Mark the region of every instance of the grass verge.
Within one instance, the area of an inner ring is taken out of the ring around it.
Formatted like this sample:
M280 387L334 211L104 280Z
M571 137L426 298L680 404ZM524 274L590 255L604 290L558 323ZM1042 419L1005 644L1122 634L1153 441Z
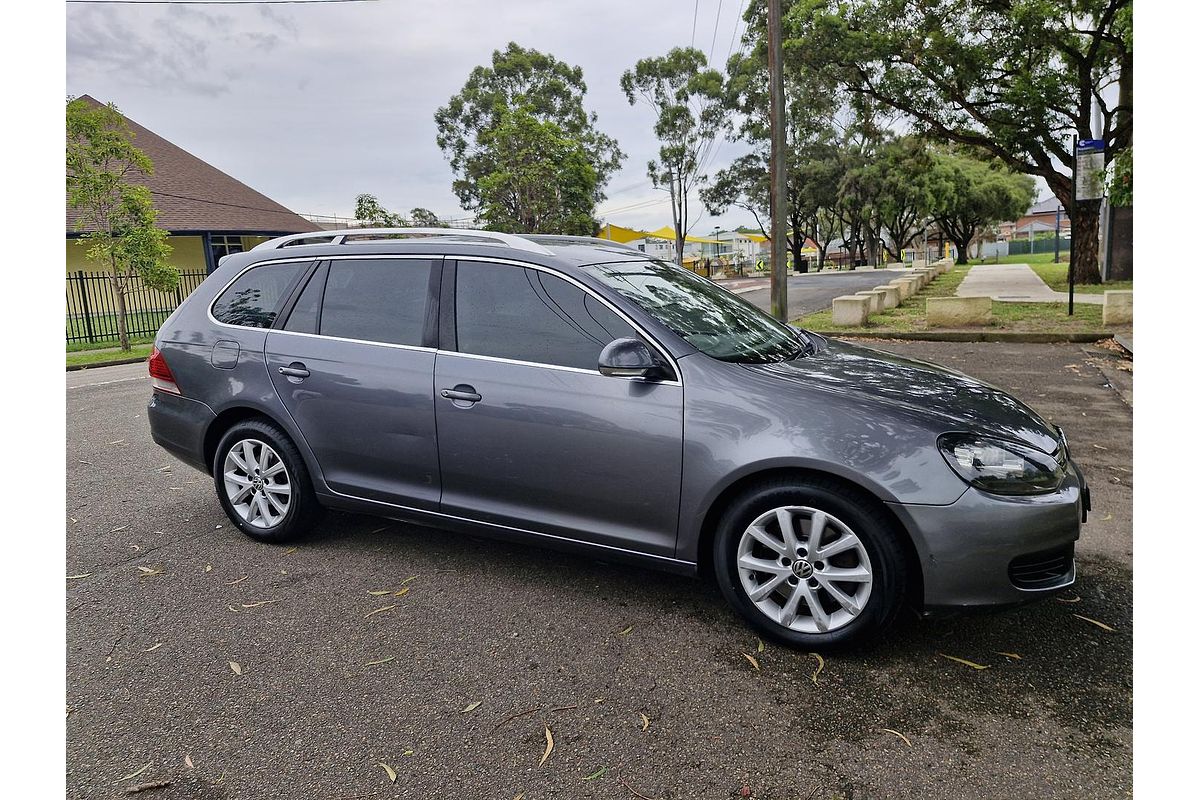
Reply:
M898 307L872 316L865 327L841 328L832 326L832 310L828 309L801 317L793 323L809 330L854 333L872 333L884 335L890 332L915 332L948 330L940 328L929 328L925 318L925 300L931 297L953 296L970 268L968 265L955 267L949 272L936 278L922 290ZM1081 333L1100 332L1106 330L1102 324L1102 306L1076 303L1074 316L1068 316L1066 303L1015 303L994 301L992 305L993 323L978 330L1030 333Z
M148 343L132 346L130 353L111 349L70 352L66 353L66 366L79 366L133 358L148 358L153 344Z

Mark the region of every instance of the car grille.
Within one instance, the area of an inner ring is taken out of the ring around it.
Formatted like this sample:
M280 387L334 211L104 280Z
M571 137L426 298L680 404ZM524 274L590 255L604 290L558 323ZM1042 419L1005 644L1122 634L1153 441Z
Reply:
M1062 547L1021 556L1011 562L1008 570L1010 579L1017 588L1028 590L1046 589L1060 585L1071 575L1074 562L1074 543Z

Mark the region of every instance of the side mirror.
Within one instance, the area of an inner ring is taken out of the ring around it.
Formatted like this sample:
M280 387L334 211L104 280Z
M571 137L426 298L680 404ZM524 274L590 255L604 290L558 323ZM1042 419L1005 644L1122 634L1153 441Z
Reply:
M611 342L603 348L598 359L598 369L601 374L612 377L637 378L651 379L662 376L662 369L645 343L635 338L620 338Z

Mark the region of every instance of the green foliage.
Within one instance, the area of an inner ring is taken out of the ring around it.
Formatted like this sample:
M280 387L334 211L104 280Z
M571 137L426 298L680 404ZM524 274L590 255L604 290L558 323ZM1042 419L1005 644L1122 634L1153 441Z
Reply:
M932 171L934 162L923 139L907 136L885 142L870 161L860 168L859 173L865 186L881 231L885 234L885 247L894 260L899 261L903 250L909 246L924 229L924 222L933 205Z
M125 299L134 277L139 277L146 286L164 291L173 290L178 284L178 271L166 262L172 250L167 232L155 226L157 214L149 190L133 181L138 175L151 175L153 164L133 143L133 134L114 105L93 107L84 100L72 98L66 105L66 189L68 206L78 211L77 230L84 231L78 243L86 248L86 258L107 273L117 299L119 341L123 350L129 351Z
M822 68L850 93L900 111L912 121L918 133L981 149L1019 172L1042 177L1064 205L1071 197L1071 136L1104 140L1109 152L1119 152L1133 141L1131 0L1023 0L1019 2L982 2L971 0L795 0L785 17L785 51L796 53L815 68ZM1077 209L1076 234L1082 240L1077 265L1084 282L1098 282L1095 216L1099 203L1081 203ZM1090 105L1094 97L1101 104L1102 130L1090 130ZM1109 87L1117 88L1114 104Z
M555 124L560 134L578 142L596 178L591 185L592 206L604 199L603 188L624 157L615 140L599 131L595 113L588 113L582 104L586 90L581 68L566 64L552 56L510 42L504 51L493 51L491 66L478 66L471 73L461 91L435 112L437 143L449 160L456 177L453 188L464 209L482 209L481 185L486 178L506 166L490 148L496 140L494 132L510 109L520 108L540 122Z
M1129 147L1119 153L1113 160L1113 168L1108 187L1109 202L1115 206L1127 207L1133 205L1133 148Z
M374 227L445 227L445 223L441 222L433 212L421 207L412 208L409 219L387 210L373 194L358 194L355 200L355 219L367 225Z
M935 166L931 173L931 186L933 194L932 214L945 235L957 244L959 264L966 264L968 245L980 230L994 223L1018 218L1028 209L1035 196L1035 182L1030 176L1015 173L994 159L984 160L965 152L943 149L934 154Z
M678 260L682 258L683 246L690 194L702 178L703 161L714 138L724 125L725 113L721 102L724 90L723 78L717 70L708 68L706 56L699 49L676 47L663 56L643 58L621 75L620 86L631 106L642 100L655 113L654 132L660 143L658 158L647 163L647 173L656 187L670 191Z
M495 167L482 177L478 185L480 214L488 229L513 233L555 233L590 236L595 234L597 226L592 214L598 176L585 148L553 122L540 120L526 107L503 112L495 126L481 136L480 143L491 155Z

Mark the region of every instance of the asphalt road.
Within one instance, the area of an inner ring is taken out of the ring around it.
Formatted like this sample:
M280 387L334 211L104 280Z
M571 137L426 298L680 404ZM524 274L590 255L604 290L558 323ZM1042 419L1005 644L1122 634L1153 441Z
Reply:
M260 545L239 534L222 515L209 478L176 462L151 443L145 420L146 387L139 365L73 373L67 387L67 798L110 798L137 784L170 780L170 786L136 795L145 798L603 798L863 798L1124 798L1131 789L1131 412L1095 366L1109 357L1070 345L913 343L884 343L887 349L947 363L1011 390L1065 429L1094 490L1094 512L1078 548L1080 581L1061 598L1010 610L931 621L909 615L886 641L866 653L817 658L759 642L728 610L714 587L702 582L369 518L330 515L320 535L293 549ZM542 764L549 728L555 745ZM972 669L941 654L988 667Z
M899 270L871 270L867 271L826 271L788 277L788 318L794 319L800 316L831 307L833 298L873 288L903 275ZM766 311L770 311L770 287L742 293L743 297Z

